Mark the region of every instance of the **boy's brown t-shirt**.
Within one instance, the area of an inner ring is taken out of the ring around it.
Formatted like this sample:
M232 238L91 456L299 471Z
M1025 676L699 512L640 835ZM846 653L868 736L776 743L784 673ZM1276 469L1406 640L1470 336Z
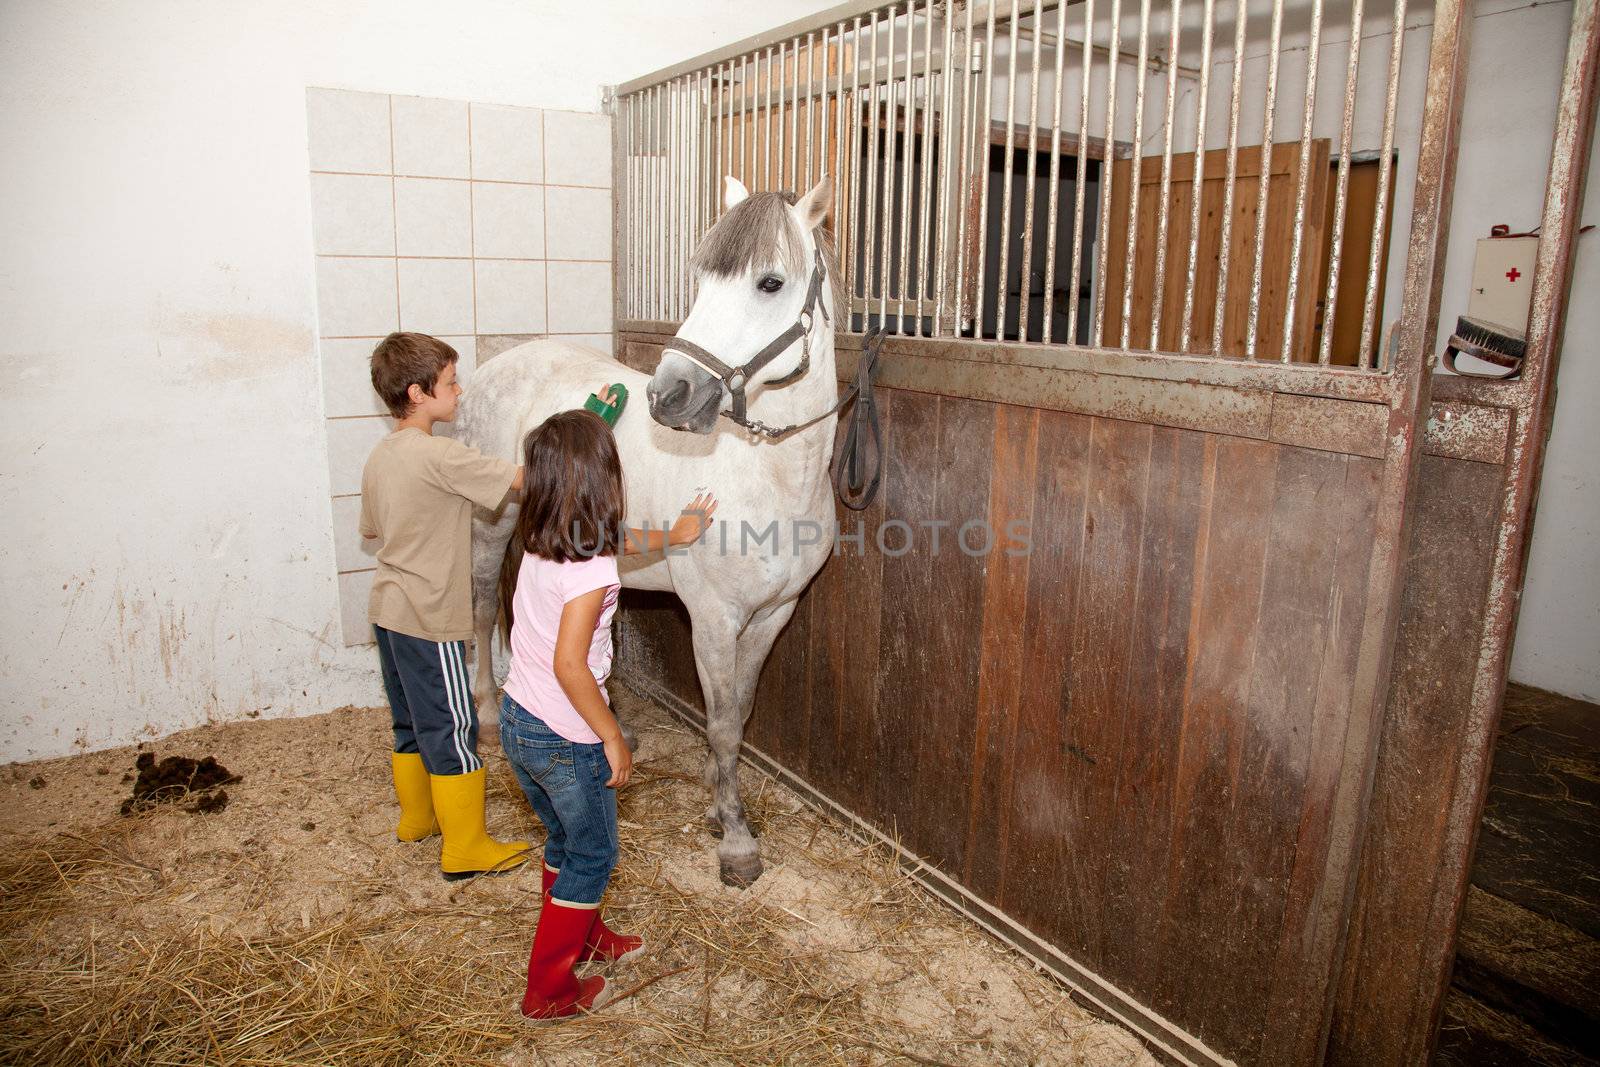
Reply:
M472 637L470 527L473 504L494 510L504 499L516 475L516 466L451 439L408 427L391 434L376 445L363 470L360 533L381 538L369 607L369 621L390 630L429 641L444 642Z

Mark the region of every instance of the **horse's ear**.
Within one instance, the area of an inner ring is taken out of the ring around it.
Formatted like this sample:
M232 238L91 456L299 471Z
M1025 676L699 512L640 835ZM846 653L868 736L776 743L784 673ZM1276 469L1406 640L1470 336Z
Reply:
M796 203L795 209L803 226L809 231L817 228L829 216L834 196L834 189L831 177L824 175L819 182Z
M724 177L724 206L726 210L731 210L749 197L749 192L745 185L731 174Z

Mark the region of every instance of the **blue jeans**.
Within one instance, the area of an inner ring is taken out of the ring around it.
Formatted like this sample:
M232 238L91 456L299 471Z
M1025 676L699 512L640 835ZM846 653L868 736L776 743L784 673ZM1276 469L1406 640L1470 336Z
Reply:
M604 785L612 773L601 744L577 744L562 737L506 694L501 705L500 731L502 745L523 792L548 831L543 859L548 866L560 870L551 892L553 899L575 904L599 904L619 855L615 790Z

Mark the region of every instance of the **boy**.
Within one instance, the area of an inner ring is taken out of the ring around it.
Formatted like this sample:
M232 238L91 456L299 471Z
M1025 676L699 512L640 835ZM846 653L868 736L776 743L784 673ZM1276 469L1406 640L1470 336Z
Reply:
M448 344L421 333L392 333L375 347L371 362L372 384L399 425L375 447L363 471L360 529L364 538L381 540L369 607L394 726L393 777L401 814L396 833L400 841L416 841L442 832L441 871L447 881L511 870L527 861L527 843L497 841L484 831L485 771L475 751L479 726L465 666L464 640L472 634L470 526L473 505L495 509L522 484L523 468L431 432L435 423L454 421L462 389L456 381L457 354Z

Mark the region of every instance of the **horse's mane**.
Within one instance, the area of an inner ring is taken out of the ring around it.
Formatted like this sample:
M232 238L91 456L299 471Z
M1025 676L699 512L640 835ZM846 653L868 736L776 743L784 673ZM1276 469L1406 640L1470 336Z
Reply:
M692 257L691 266L701 273L725 277L731 277L778 262L795 278L805 277L811 265L806 262L803 235L788 208L797 202L796 193L784 191L751 194L721 217L705 235ZM830 228L818 227L813 236L824 260L836 308L842 308L844 295L835 246Z

